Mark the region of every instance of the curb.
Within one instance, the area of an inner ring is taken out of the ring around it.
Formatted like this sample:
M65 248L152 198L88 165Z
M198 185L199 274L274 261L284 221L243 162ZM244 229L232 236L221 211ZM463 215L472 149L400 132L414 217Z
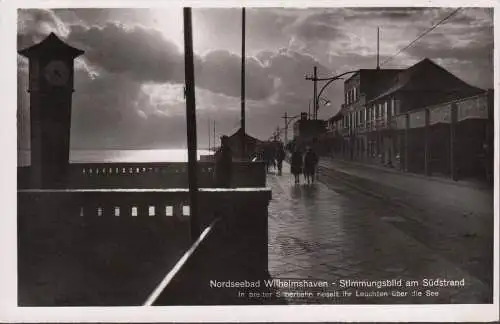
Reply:
M332 168L335 168L335 163L342 164L349 166L353 166L362 169L370 169L376 171L389 173L398 175L402 177L410 177L419 179L424 180L437 182L462 187L479 190L488 191L493 189L493 187L490 188L487 184L481 184L469 183L459 180L455 181L450 179L441 178L433 176L428 176L412 173L399 171L394 169L390 169L358 162L353 162L342 159L336 159L328 158L322 157L332 163Z

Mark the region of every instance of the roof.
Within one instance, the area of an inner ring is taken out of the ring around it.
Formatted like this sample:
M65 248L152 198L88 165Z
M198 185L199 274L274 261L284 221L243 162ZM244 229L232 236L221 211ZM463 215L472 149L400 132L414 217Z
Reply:
M344 81L344 85L348 84L353 78L358 77L360 78L359 91L365 95L366 100L370 100L379 94L383 90L387 88L387 86L394 77L404 69L361 69L354 73L351 77Z
M242 128L239 128L236 132L229 136L229 139L240 138L241 138L242 130ZM252 136L251 136L247 133L245 133L246 140L249 141L258 142L262 142L262 141Z
M472 93L484 91L480 89L472 86L458 78L448 71L427 58L426 58L421 61L397 74L388 85L385 91L369 101L371 102L380 99L399 91L440 91L453 93L460 92L468 92Z
M69 45L64 42L52 32L45 39L38 43L34 45L19 51L18 53L28 58L47 55L48 56L67 56L73 58L83 54L84 51L73 47Z

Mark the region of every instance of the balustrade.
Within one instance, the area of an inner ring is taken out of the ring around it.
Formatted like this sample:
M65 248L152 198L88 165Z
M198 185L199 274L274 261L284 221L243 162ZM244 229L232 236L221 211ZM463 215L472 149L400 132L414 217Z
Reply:
M171 162L167 163L74 163L70 164L67 180L64 187L71 188L187 188L188 184L187 164L182 162ZM265 167L263 162L240 162L233 162L233 187L264 187L266 183ZM205 188L214 187L214 162L198 162L198 186ZM18 167L18 188L30 188L30 167Z

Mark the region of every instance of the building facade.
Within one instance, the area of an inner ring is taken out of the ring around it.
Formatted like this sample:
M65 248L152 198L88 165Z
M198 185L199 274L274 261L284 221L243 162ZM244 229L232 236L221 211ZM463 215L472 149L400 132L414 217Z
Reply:
M360 70L344 83L345 102L340 109L341 118L337 118L329 127L330 134L334 134L334 154L340 155L347 159L379 164L407 171L429 174L433 172L455 174L453 168L460 168L463 175L476 172L482 162L471 160L471 156L478 157L484 145L487 131L492 119L490 94L481 89L469 85L429 59L425 59L405 70ZM455 146L455 152L450 153L450 137L460 138L467 145ZM454 166L450 166L453 162L452 154L457 154L463 157ZM460 118L454 115L460 112L468 116ZM458 124L450 130L452 120Z
M293 140L298 141L308 142L326 132L327 126L327 122L323 120L313 119L309 119L307 113L302 113L300 119L294 123L293 128Z
M341 129L339 133L341 140L339 147L342 154L352 159L366 159L372 157L374 146L373 138L369 136L365 130L365 124L370 122L380 111L375 111L371 114L368 114L367 103L377 96L401 70L395 69L361 69L347 80L344 82L344 102L340 111L343 118L337 121L337 129Z

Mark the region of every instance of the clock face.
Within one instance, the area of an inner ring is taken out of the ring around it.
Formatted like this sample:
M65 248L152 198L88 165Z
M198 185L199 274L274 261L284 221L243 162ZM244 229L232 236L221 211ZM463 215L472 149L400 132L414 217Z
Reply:
M44 69L44 75L49 84L56 86L63 86L69 81L70 73L68 65L64 61L55 60L57 61L52 61L47 64Z

